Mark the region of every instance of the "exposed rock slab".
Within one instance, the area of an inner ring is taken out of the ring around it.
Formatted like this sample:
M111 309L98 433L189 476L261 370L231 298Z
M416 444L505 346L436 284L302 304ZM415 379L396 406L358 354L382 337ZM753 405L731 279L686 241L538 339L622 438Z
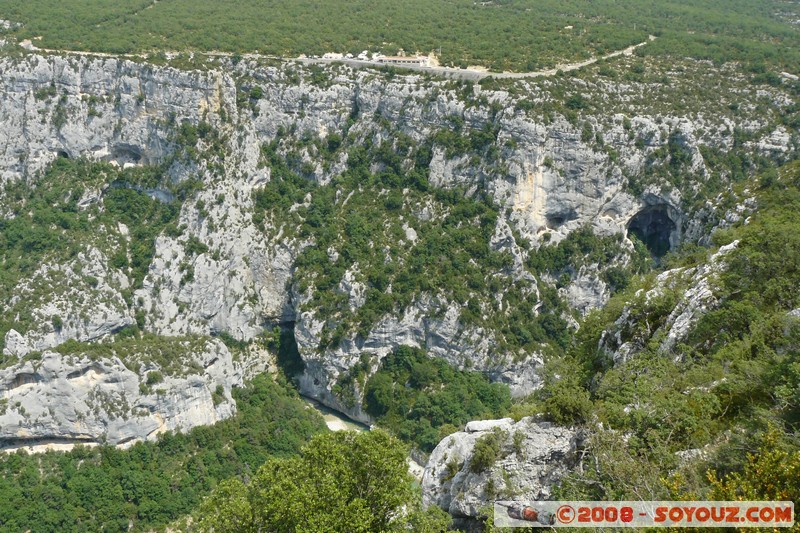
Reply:
M78 444L107 443L113 445L124 445L155 438L164 431L185 431L200 425L208 425L232 416L236 410L230 387L242 385L242 372L225 346L219 341L207 341L200 350L184 354L188 360L182 362L187 371L173 375L164 375L162 380L152 380L153 371L164 371L155 363L140 364L139 369L128 368L119 357L98 357L92 354L65 355L47 350L39 358L30 359L0 370L0 448L14 448L42 443Z
M534 501L549 498L555 485L576 463L576 446L578 435L574 430L560 427L528 417L514 423L512 419L470 422L466 427L466 431L455 433L443 439L431 454L422 479L423 501L425 505L436 505L457 518L478 518L485 507L501 494L504 498ZM501 438L500 454L493 465L483 472L473 472L471 468L476 441L494 431L498 432Z

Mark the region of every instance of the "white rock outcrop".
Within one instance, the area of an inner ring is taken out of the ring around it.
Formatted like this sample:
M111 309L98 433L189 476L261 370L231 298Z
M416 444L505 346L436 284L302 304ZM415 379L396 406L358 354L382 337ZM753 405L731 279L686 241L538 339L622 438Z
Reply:
M636 295L639 300L626 306L612 328L603 332L599 346L614 359L615 364L626 361L640 351L651 337L657 334L663 335L659 348L659 352L673 356L673 349L686 338L690 330L704 314L717 306L718 300L714 293L716 281L716 275L724 269L726 256L737 248L738 240L723 246L704 263L696 267L672 269L657 275L654 288L647 291L642 290ZM676 292L676 299L672 310L663 322L655 329L649 328L649 324L643 323L636 316L637 311L654 300L663 297L667 291Z
M423 502L426 506L435 505L448 512L455 518L478 518L497 497L530 501L544 500L550 498L554 485L577 463L576 448L579 435L573 430L538 421L528 417L514 423L511 418L488 421L474 421L467 424L465 431L455 433L443 439L431 454L424 472L422 482ZM472 462L476 441L496 431L501 442L497 460L484 471L473 471Z
M200 425L208 425L232 416L236 410L230 388L242 385L243 377L241 367L234 362L228 349L219 341L207 341L199 348L187 342L185 351L180 362L183 371L171 375L153 361L123 361L118 357L98 357L95 351L70 355L48 351L0 370L0 449L12 449L20 447L45 447L52 444L94 444L129 445L139 441L152 440L165 431L185 431Z
M108 258L96 248L90 246L86 251L78 254L76 258L65 263L49 262L42 265L29 277L22 280L18 283L10 300L0 303L0 312L13 315L25 314L30 316L31 326L23 332L12 329L6 334L3 354L22 357L33 351L40 351L55 347L69 339L81 341L95 341L134 323L134 319L121 292L129 288L129 280L121 271L110 267Z

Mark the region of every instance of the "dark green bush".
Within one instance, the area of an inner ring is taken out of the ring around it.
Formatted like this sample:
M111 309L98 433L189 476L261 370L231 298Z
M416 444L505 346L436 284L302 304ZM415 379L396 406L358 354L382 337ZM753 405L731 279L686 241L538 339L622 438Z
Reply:
M476 473L484 472L490 469L499 458L501 453L502 447L507 437L507 432L496 429L478 438L475 444L469 466L471 472Z

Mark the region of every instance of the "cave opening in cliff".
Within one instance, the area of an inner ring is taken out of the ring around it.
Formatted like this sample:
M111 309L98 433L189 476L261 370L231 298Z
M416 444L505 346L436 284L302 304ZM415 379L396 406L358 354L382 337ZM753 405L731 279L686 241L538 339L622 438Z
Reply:
M121 164L126 163L130 163L137 164L141 163L142 158L142 154L139 148L131 145L123 144L114 147L111 156L111 160L116 161Z
M671 236L676 229L676 225L669 215L667 206L663 205L648 206L632 217L628 224L627 234L630 239L633 235L643 242L652 255L657 258L663 257L671 248Z
M578 219L578 213L573 209L566 210L547 214L546 219L547 227L551 229L557 229L566 223Z

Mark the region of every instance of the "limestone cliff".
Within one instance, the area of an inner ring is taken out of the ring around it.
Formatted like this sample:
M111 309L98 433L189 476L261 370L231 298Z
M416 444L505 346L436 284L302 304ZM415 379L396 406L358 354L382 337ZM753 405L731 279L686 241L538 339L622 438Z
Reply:
M488 328L462 323L463 303L421 289L401 312L381 315L364 335L350 331L332 345L321 342L329 318L308 307L316 287L298 287L295 260L315 240L298 234L291 225L255 219L254 195L275 178L262 148L281 136L278 152L301 175L324 186L347 169L350 153L336 148L326 154L319 146L401 144L430 146L427 181L436 189L458 189L468 196L484 189L500 213L491 241L492 249L508 251L512 259L502 273L504 282L536 296L555 280L531 273L525 264L532 249L559 242L579 227L589 226L598 235L626 235L630 230L669 248L686 235L700 239L703 223L720 218L713 205L698 212L703 220L691 223L681 193L664 180L641 181L673 149L696 179L687 190L698 190L709 171L699 146L723 149L732 145L731 129L747 128L751 150L767 155L783 154L796 139L780 126L742 110L741 119L690 112L637 108L637 101L652 88L647 83L586 82L579 77L489 90L420 75L401 75L335 66L323 69L253 60L201 59L188 70L112 58L26 54L0 57L0 183L27 181L34 188L42 171L57 158L86 158L124 167L162 167L169 186L196 184L180 211L175 232L164 232L155 240L155 253L142 285L134 289L130 271L110 265L105 251L88 247L73 259L48 262L20 281L14 297L0 304L3 313L15 324L17 307L24 298L33 325L12 327L4 337L4 353L11 359L54 348L69 339L95 343L133 323L138 315L146 332L163 336L228 334L246 342L275 325L293 326L306 370L300 381L303 392L366 422L359 403L345 405L332 388L366 353L378 359L399 344L418 345L458 366L483 370L522 396L537 387L541 350L507 351ZM140 404L150 412L136 430L103 414L78 423L77 413L49 412L45 401L26 418L13 410L15 434L121 441L147 436L160 427L187 427L227 417L233 408L228 401L217 407L209 404L210 370L193 379L197 410L183 393L188 377L166 382L174 394L139 397L136 376L112 360L67 363L53 351L45 351L46 373L23 385L41 393L71 390L69 374L105 376L99 382L121 383L129 406ZM604 303L611 291L589 264L560 287L562 296L580 313ZM583 107L560 107L556 93L580 94L602 91L604 98L628 102L628 113L592 114ZM337 286L354 311L363 305L366 285L351 268ZM12 387L17 375L37 375L28 362L5 363L7 379L0 391L13 407L22 391ZM414 243L416 232L411 222L436 216L435 205L408 216L403 242ZM443 131L457 131L468 142L466 151L445 146ZM623 266L633 245L627 239L616 261ZM223 384L225 393L239 382L232 369ZM47 287L61 284L69 288L48 299ZM0 214L9 219L8 200L0 195ZM82 200L102 204L102 189ZM573 324L572 310L558 317ZM149 191L155 196L172 194L167 189ZM397 164L409 166L408 151ZM222 355L216 365L231 368Z
M232 415L236 411L230 388L243 385L243 372L222 342L190 339L170 341L161 359L152 356L155 348L137 344L121 346L125 341L75 349L71 347L57 351L47 351L0 370L0 449L26 448L35 450L44 449L52 445L95 444L127 445L154 438L165 431L186 430L199 425L213 424Z

